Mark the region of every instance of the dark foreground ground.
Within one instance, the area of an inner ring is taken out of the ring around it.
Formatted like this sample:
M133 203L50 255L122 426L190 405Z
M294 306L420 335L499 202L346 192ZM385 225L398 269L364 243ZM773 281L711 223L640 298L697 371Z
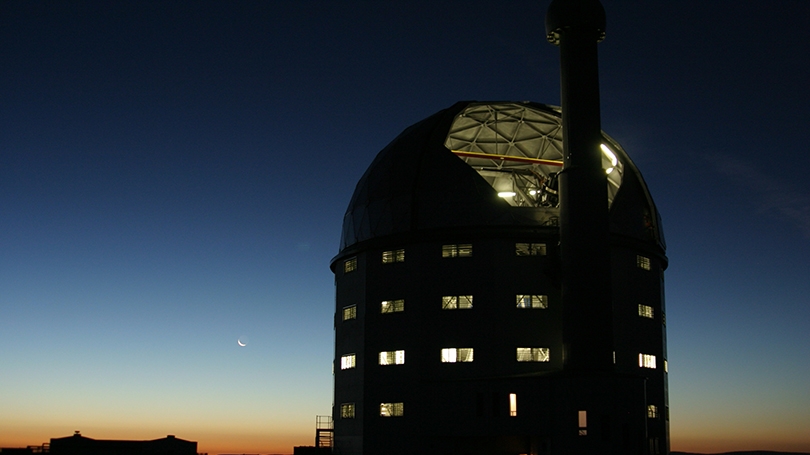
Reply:
M673 451L669 454L674 455L808 455L808 452L787 452L765 451L746 451L726 452L714 454L701 454L697 453Z

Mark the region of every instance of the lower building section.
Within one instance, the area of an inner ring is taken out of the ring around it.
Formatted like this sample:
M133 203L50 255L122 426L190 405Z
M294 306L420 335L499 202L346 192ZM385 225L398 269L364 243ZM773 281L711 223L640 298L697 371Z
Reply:
M576 376L555 373L538 377L508 378L494 378L486 380L440 382L428 384L402 402L403 413L395 417L379 413L383 408L374 409L353 419L343 419L335 424L344 427L335 441L335 453L343 455L402 454L490 455L607 453L632 455L664 453L663 448L650 445L656 441L647 437L660 416L649 416L645 395L646 381L643 377L622 375ZM353 427L357 433L348 430Z

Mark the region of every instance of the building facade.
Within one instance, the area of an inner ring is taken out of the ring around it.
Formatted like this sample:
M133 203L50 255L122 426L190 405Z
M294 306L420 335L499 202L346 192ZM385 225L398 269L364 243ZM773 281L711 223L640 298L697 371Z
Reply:
M640 173L620 145L603 133L602 158L608 186L611 302L608 324L612 336L613 368L608 373L565 372L564 304L561 292L558 174L563 168L562 126L559 108L533 103L495 102L460 102L406 129L378 155L358 183L344 219L340 251L331 264L336 280L334 407L334 453L344 454L526 454L585 453L589 447L609 447L612 453L668 453L668 397L663 273L667 265L660 217Z

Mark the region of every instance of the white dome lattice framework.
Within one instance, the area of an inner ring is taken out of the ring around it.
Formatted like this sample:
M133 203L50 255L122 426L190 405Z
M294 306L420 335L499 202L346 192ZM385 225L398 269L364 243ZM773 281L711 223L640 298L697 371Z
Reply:
M471 104L455 117L444 145L477 171L511 206L556 206L556 197L548 192L554 192L556 176L563 166L563 147L562 126L559 107L506 103ZM624 166L613 151L620 147L612 139L605 137L607 143L602 143L603 165L608 175L608 199L611 204L621 184Z

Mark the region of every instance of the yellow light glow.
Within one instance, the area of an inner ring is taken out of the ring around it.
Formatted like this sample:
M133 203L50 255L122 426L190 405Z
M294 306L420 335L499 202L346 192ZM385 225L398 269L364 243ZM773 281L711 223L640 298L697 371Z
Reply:
M614 153L604 144L601 144L600 146L603 153L611 162L611 166L605 170L606 174L610 174L614 169L618 163L618 160Z
M510 192L506 191L508 192L499 192L498 195L499 197L503 198L512 197L513 197L517 194L514 192Z

